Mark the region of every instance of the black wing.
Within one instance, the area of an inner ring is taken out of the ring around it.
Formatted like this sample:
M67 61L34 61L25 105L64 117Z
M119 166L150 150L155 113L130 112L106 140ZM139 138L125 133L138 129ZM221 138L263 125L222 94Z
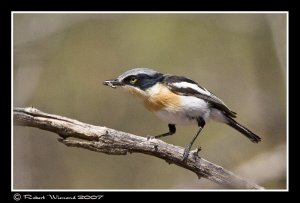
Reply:
M165 84L174 93L186 96L194 96L201 99L205 100L207 102L213 107L222 111L228 116L234 118L236 117L236 113L230 110L225 104L222 100L217 97L212 93L206 89L200 86L199 84L188 78L180 76L165 75L163 80L161 82ZM197 86L205 92L209 94L205 94L198 91L197 90L190 87L179 87L173 84L175 83L179 83L181 82L186 82L197 85Z

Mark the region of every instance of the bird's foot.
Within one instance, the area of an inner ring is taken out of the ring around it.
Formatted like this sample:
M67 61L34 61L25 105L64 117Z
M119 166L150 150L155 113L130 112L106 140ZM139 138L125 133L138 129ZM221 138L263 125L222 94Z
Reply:
M185 149L183 155L183 162L187 162L187 158L188 158L191 146L190 143Z
M191 152L191 154L195 157L199 157L199 152L201 151L201 147L197 147L196 149L192 151L190 151L191 146L189 144L185 149L183 155L183 162L187 162L187 159L190 153Z
M155 136L147 136L147 141L153 139L155 139Z

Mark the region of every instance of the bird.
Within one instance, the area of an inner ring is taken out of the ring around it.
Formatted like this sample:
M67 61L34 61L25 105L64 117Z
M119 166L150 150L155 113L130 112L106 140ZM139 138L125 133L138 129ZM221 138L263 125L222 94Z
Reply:
M172 75L173 74L164 74L149 68L134 68L125 72L116 78L111 80L106 80L102 83L113 88L121 87L134 96L141 99L146 109L153 113L159 118L169 124L168 125L169 131L165 133L150 137L156 139L175 134L176 130L176 125L197 125L199 129L189 144L185 147L182 160L186 162L193 144L203 128L208 121L212 120L226 124L238 131L254 143L260 142L261 138L244 126L236 121L236 113L228 108L225 103L211 92L188 77Z

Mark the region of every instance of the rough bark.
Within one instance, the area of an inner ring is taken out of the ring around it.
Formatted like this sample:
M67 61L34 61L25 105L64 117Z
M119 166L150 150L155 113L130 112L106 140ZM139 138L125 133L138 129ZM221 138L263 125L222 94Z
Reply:
M96 126L88 124L72 119L56 115L45 113L31 107L27 108L14 108L13 112L14 120L14 124L20 126L26 126L38 128L53 132L59 135L58 141L68 146L82 148L98 152L115 155L125 155L128 153L141 153L160 158L171 164L175 164L181 167L189 170L195 173L200 178L206 178L218 184L224 185L228 188L243 189L264 189L264 188L221 167L198 156L199 149L191 151L186 162L183 162L182 159L184 148L170 144L158 139L150 139L124 132L119 131L105 127Z

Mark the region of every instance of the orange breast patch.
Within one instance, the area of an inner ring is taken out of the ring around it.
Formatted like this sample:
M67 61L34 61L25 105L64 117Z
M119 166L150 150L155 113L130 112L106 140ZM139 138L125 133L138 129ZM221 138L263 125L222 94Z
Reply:
M155 85L155 90L151 90L151 89L148 91L149 95L144 101L144 105L149 111L154 112L167 108L168 111L178 111L176 110L180 109L180 97L172 92L167 88L160 84Z

